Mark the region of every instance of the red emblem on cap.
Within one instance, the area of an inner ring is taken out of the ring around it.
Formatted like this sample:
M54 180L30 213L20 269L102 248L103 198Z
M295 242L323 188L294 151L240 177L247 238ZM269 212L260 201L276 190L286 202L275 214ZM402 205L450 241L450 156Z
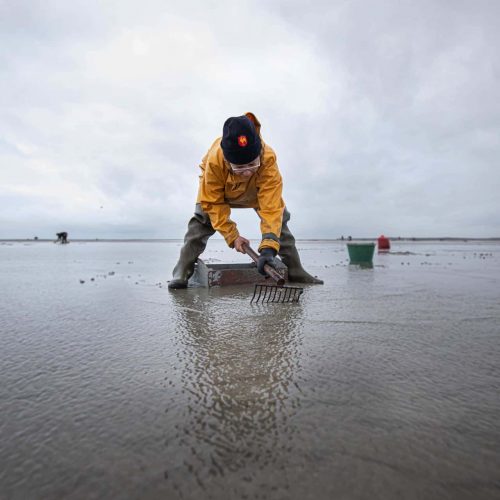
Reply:
M244 135L242 135L238 137L238 143L240 147L246 147L248 143L247 137Z

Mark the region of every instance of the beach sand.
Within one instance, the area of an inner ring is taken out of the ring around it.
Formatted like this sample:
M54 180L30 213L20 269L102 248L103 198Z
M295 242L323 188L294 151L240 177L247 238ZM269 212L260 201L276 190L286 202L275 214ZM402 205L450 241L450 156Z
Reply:
M345 241L299 241L298 247L307 270L325 280L325 285L307 286L299 304L250 304L253 286L168 291L166 286L182 242L76 242L63 246L45 242L0 243L0 367L1 383L0 498L138 498L401 499L485 499L500 498L500 242L393 242L391 254L375 255L372 270L349 265ZM246 257L227 249L223 241L211 239L204 258L222 262L247 262Z

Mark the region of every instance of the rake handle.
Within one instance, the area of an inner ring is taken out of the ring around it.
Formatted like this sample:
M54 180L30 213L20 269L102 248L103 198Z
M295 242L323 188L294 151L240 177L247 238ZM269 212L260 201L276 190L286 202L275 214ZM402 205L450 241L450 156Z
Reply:
M284 278L271 266L268 264L264 264L264 270L267 274L270 277L276 282L278 286L283 286L285 282ZM245 253L249 255L257 265L259 259L259 255L248 245L244 244L243 247Z

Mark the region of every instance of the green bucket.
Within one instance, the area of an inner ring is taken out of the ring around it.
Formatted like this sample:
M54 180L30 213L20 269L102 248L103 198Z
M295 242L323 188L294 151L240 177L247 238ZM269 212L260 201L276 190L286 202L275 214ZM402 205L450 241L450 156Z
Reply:
M347 243L347 247L351 264L367 265L372 263L374 252L375 247L375 243Z

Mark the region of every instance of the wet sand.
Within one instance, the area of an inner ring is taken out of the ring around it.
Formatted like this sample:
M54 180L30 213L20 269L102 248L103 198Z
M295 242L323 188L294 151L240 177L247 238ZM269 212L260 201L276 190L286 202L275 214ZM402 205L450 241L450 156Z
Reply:
M298 242L306 268L326 281L324 286L307 286L300 304L249 304L253 286L167 291L166 284L180 248L180 242L77 243L61 246L48 243L12 243L0 245L0 284L3 291L0 307L0 402L0 498L156 498L383 499L416 498L483 499L500 498L500 244L492 242L393 242L392 254L375 256L373 270L349 266L345 242ZM247 260L226 249L222 241L211 240L205 258L227 262Z

